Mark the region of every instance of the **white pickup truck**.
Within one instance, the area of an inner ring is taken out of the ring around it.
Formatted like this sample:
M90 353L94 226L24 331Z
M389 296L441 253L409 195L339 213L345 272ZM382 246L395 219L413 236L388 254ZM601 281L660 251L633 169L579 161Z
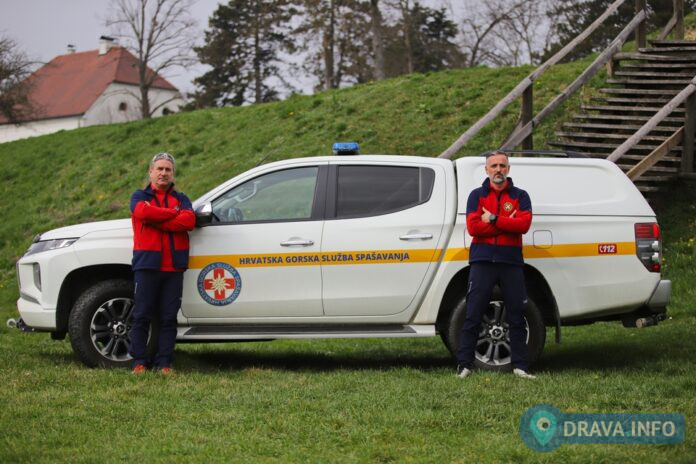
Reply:
M423 337L440 335L450 350L457 345L459 327L464 318L470 237L466 232L465 213L467 195L485 179L485 157L466 157L453 161L425 157L362 155L292 159L259 166L218 186L193 202L199 224L190 234L190 263L185 275L177 341L218 342L290 338L371 337ZM654 212L631 182L612 162L584 158L512 157L510 177L531 196L534 217L531 228L523 237L526 283L530 302L527 317L529 356L532 363L540 356L546 339L546 327L556 327L556 340L560 342L560 326L618 319L632 327L652 325L664 318L671 291L671 282L660 278L661 238ZM51 332L53 338L62 339L68 333L76 355L88 366L128 366L128 333L132 302L132 232L129 218L70 226L40 234L18 263L20 328ZM499 371L511 368L504 303L495 293L481 328L475 363L480 367Z

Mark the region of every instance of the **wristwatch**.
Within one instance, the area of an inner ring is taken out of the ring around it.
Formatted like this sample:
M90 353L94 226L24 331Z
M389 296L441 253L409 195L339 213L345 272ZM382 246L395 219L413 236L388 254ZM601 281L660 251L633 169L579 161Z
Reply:
M490 214L489 219L490 224L495 225L496 222L498 217L496 214Z

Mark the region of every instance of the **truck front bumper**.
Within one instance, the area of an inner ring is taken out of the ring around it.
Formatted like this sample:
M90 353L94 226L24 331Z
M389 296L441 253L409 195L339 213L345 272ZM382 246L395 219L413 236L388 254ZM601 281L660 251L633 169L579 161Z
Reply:
M44 309L40 304L21 297L17 301L17 307L22 319L26 324L26 325L35 329L49 331L56 330L56 310Z

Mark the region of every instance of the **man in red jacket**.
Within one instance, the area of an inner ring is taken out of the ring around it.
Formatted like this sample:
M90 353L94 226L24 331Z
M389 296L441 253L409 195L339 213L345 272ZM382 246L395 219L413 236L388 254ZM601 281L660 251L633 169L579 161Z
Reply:
M169 153L159 153L152 158L148 171L149 183L145 188L134 192L130 203L134 240L132 267L134 272L135 291L130 333L130 353L133 359L132 373L146 372L149 362L147 355L147 339L152 318L158 318L160 323L158 349L153 366L165 375L170 373L177 332L177 313L180 308L183 286L183 274L188 266L189 243L187 231L194 229L195 218L190 201L186 195L174 189L175 159Z
M487 155L485 170L488 177L481 186L470 193L467 203L467 230L473 238L469 258L470 267L466 307L466 317L460 332L460 341L456 355L458 363L457 374L461 379L468 376L473 369L476 345L479 337L480 326L483 315L488 308L494 285L499 284L503 293L510 338L510 355L514 374L523 378L535 378L528 373L525 319L527 300L523 270L522 235L529 230L532 218L531 201L527 192L513 185L512 179L508 177L509 161L506 153L498 151Z

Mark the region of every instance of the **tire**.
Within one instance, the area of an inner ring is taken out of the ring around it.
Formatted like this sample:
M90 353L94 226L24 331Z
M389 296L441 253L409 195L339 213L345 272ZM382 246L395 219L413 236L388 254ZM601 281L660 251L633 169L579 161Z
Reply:
M89 288L80 295L72 309L69 319L69 332L72 348L79 359L89 367L104 367L108 368L129 367L132 359L129 353L129 342L130 320L133 307L134 285L132 281L120 279L101 281ZM148 342L148 348L151 355L156 348L153 342L157 338L152 336L152 330Z
M500 289L496 287L491 298L488 310L484 313L475 354L475 366L480 369L492 371L512 371L512 366L510 356L510 342L507 322L505 322L505 307ZM541 312L531 297L528 297L528 305L525 317L527 336L528 362L531 367L541 355L545 344L546 332ZM454 356L459 345L460 331L466 317L466 296L458 302L453 310L447 326L441 335L443 341Z

